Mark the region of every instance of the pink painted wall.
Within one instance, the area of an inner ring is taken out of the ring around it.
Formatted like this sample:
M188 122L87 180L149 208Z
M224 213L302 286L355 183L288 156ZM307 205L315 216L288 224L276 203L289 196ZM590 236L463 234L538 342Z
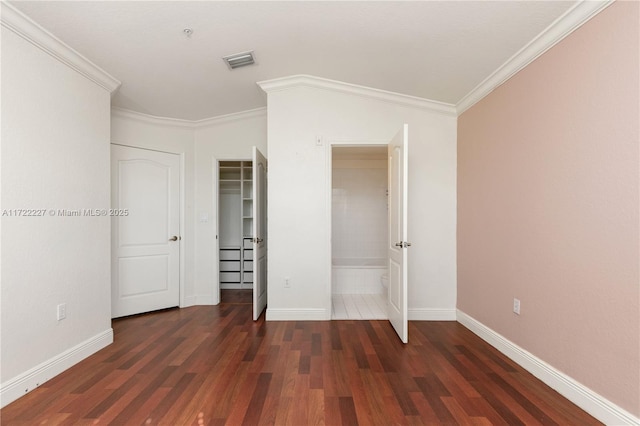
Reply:
M543 360L636 416L640 415L639 165L640 41L639 2L616 2L570 35L461 116L458 123L458 308ZM521 315L512 314L513 297L521 299Z

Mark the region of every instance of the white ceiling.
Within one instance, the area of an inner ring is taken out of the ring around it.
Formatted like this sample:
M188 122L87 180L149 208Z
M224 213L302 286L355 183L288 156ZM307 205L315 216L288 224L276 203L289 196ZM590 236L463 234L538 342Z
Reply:
M182 1L11 1L14 6L123 83L113 98L114 106L156 116L195 120L266 106L266 99L255 82L297 74L307 74L453 104L457 102L573 5L575 1L480 1L356 2ZM232 71L227 68L221 56L254 49L257 64ZM190 39L184 35L183 28L194 29Z

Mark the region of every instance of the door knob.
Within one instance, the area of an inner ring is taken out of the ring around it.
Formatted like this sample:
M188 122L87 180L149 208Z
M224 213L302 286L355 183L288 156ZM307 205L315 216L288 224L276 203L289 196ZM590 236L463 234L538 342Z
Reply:
M173 237L168 240L170 241L177 241L179 239L178 236L173 236Z
M402 242L395 243L395 246L403 248L406 248L411 246L411 243L400 241Z

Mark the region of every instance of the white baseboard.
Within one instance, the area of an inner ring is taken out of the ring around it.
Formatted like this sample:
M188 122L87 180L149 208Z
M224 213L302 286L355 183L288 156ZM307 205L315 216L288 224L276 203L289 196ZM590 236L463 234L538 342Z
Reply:
M217 303L213 295L196 295L195 297L196 301L195 305L215 305L220 304L218 300Z
M195 298L195 305L214 305L213 295L207 294L209 295L204 295L200 294L202 295L196 295Z
M69 349L12 379L4 383L0 384L0 408L4 407L64 371L112 343L113 343L113 330L110 328Z
M317 320L328 320L326 309L273 309L267 308L266 321L294 321ZM456 321L456 309L442 309L420 308L418 309L408 309L408 319L414 321Z
M179 307L184 308L192 306L215 305L219 303L215 301L213 295L202 294L200 295L193 295L184 297L183 304Z
M456 321L456 309L426 308L409 308L408 311L408 319L411 321Z
M313 309L281 309L267 308L266 315L266 321L325 321L329 319L326 309L321 308Z
M180 308L184 308L197 305L197 296L186 296L183 298L183 302Z
M507 339L458 309L457 314L457 321L542 381L598 420L608 425L640 425L640 419L583 385Z

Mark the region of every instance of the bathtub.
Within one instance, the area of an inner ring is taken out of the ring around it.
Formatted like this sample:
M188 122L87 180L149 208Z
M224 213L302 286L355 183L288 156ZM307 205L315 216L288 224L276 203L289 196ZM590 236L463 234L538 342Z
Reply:
M381 277L388 273L388 266L386 258L336 258L332 260L332 294L381 294L387 292L381 283Z

